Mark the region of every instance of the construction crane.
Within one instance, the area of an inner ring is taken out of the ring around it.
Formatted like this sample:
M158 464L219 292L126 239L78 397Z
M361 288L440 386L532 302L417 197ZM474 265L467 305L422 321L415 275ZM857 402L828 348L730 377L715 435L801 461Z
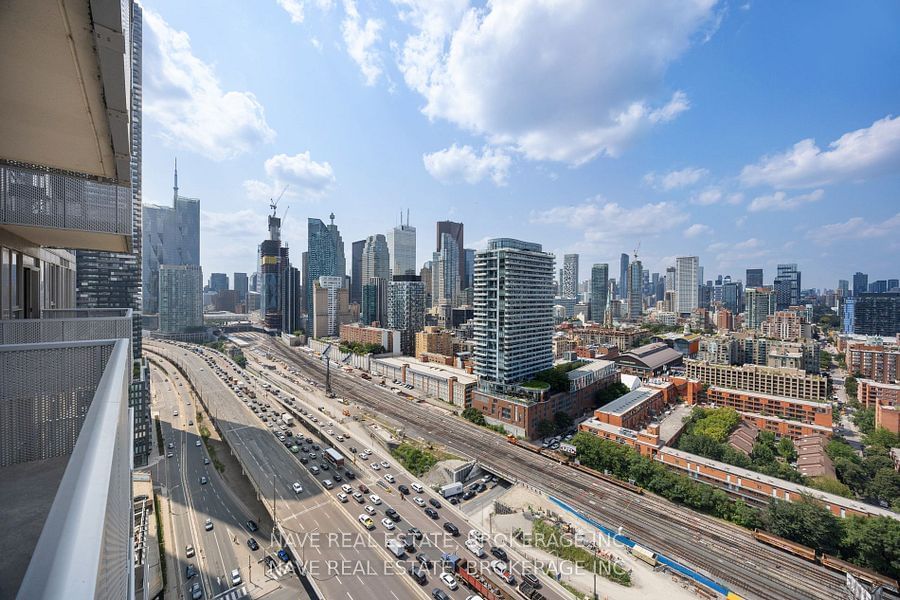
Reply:
M637 259L638 255L638 252L640 248L641 243L639 239L636 248L635 246L634 253L634 259Z
M282 198L289 186L289 184L284 187L282 191L279 195L277 199L270 199L270 207L272 210L272 217L276 216L276 211L278 203Z

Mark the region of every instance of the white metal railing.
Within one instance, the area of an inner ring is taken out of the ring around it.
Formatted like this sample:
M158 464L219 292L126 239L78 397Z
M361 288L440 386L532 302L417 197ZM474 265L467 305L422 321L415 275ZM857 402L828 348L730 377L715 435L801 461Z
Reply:
M107 346L108 359L102 364L102 373L95 387L65 471L17 596L22 599L92 598L120 599L129 597L133 570L131 481L132 448L131 417L128 405L128 391L131 360L128 339L118 339L93 346ZM73 343L35 344L30 350L53 352L74 346L90 347L90 341ZM18 352L17 348L0 348L0 354Z
M132 308L121 309L67 309L43 310L39 319L22 319L0 320L0 345L97 340L110 340L126 338L130 339L132 334Z

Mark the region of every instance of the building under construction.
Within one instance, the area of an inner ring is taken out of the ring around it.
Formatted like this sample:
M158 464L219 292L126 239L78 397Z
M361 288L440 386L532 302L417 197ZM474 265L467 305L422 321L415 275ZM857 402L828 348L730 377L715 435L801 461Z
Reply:
M282 219L276 216L277 200L271 203L272 213L268 218L269 237L259 245L260 303L260 317L267 329L292 332L300 328L300 313L301 281L298 269L291 266L288 247L281 242L280 235Z

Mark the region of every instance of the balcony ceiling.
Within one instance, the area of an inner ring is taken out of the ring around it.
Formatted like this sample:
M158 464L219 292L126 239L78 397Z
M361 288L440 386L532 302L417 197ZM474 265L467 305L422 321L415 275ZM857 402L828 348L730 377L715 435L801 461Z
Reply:
M81 173L126 184L130 181L129 166L128 73L130 68L125 51L122 8L119 0L0 0L0 159L27 163Z

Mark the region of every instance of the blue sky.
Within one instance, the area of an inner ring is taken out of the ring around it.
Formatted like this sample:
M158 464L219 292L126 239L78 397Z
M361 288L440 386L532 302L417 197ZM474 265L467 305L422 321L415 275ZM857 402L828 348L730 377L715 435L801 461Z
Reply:
M505 236L542 243L548 252L581 254L581 278L587 280L592 262L609 262L617 273L618 255L636 247L646 268L661 272L680 255L699 254L707 280L719 273L742 277L745 267L763 267L770 282L777 262L799 262L805 287L833 287L859 269L876 279L900 275L900 3L791 3L637 0L499 0L495 1L381 0L144 0L144 202L170 203L173 157L178 156L181 193L202 199L201 255L205 273L254 270L256 246L264 236L268 199L289 185L281 206L288 207L283 236L297 255L306 247L306 218L334 214L346 243L389 230L406 207L418 232L418 263L431 259L436 219L464 221L467 246L480 248L487 238Z

